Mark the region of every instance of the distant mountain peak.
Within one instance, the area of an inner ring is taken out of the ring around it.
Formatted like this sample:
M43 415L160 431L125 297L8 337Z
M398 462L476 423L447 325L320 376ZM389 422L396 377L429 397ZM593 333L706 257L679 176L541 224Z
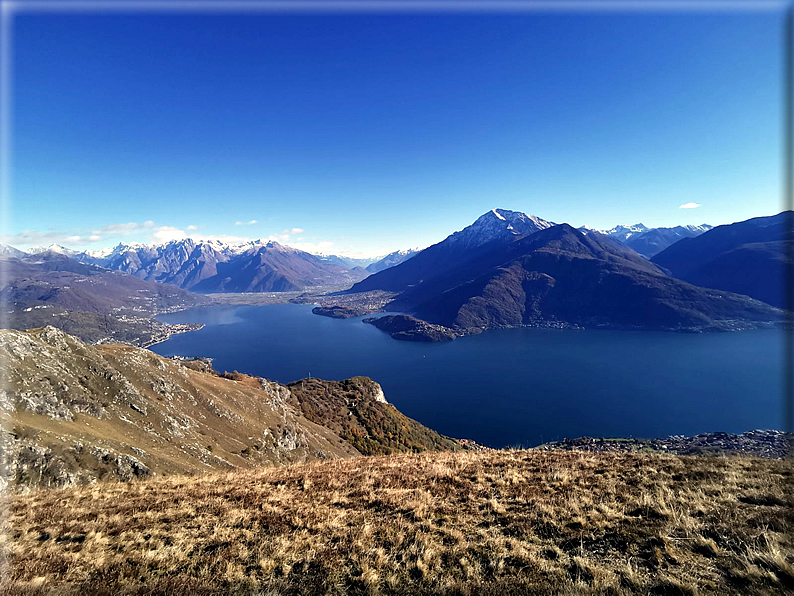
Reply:
M0 244L0 255L10 257L19 258L29 255L25 252L8 245Z
M200 292L226 291L245 292L272 291L290 291L309 286L340 285L351 283L361 278L364 274L323 262L313 255L271 240L259 239L230 245L220 240L184 238L157 244L120 244L110 251L87 251L73 256L77 261L127 273L145 280L163 282Z
M620 224L611 229L603 231L605 235L613 237L618 236L624 240L634 235L649 231L650 228L641 223L630 225L626 225Z
M366 271L370 273L376 273L399 264L407 260L422 250L418 248L398 250L388 254L380 258L374 262L366 266Z
M577 229L583 234L598 233L624 244L647 258L650 258L672 244L683 238L697 236L711 229L710 225L706 224L696 225L688 224L669 227L650 228L641 223L630 225L619 225L607 230L598 229L585 225Z
M500 213L498 209L495 208L490 211L498 218L504 221L506 220L506 217Z
M368 291L372 289L403 290L409 286L420 286L428 280L443 273L447 267L490 246L507 245L520 238L554 226L555 224L532 215L500 208L494 208L481 215L471 224L459 231L453 233L441 241L416 253L412 253L401 259L392 259L393 255L387 255L380 264L366 268L373 275L355 285L350 292Z
M474 247L495 240L508 240L514 237L532 233L551 227L553 223L525 213L499 208L494 208L477 218L473 223L461 230L450 235L446 240L456 244L460 244L467 247Z
M26 252L30 254L53 253L70 256L76 254L79 252L65 247L61 245L53 243L46 247L37 246L29 248Z
M472 225L477 225L478 222L483 223L495 219L511 225L515 222L524 222L529 221L538 224L549 224L544 227L549 227L553 224L535 216L527 214L522 212L499 208L494 208L479 217Z
M694 232L703 233L713 228L713 226L704 223L699 225L690 224L686 224L678 227Z
M712 229L713 226L706 224L700 225L683 225L670 228L655 228L630 239L625 244L649 259L668 247L682 239L696 237Z

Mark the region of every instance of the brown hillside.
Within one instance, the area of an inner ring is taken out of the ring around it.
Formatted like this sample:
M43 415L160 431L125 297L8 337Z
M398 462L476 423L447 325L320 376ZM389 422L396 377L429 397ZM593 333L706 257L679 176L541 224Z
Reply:
M3 482L16 487L46 486L59 487L105 479L123 479L177 473L196 473L240 467L245 468L360 455L352 443L337 434L339 413L333 412L338 403L323 411L332 427L314 410L310 419L303 415L288 388L264 379L237 374L218 375L206 361L184 362L161 357L145 349L119 345L91 346L52 327L25 332L0 330L0 359L6 367L7 389L0 393L0 418L2 425ZM438 448L458 445L400 414L393 406L375 401L375 390L382 395L379 385L370 379L357 378L347 393L363 412L386 428L394 429L391 418L411 429L413 441L395 437L394 450ZM313 386L322 387L323 380L312 380Z

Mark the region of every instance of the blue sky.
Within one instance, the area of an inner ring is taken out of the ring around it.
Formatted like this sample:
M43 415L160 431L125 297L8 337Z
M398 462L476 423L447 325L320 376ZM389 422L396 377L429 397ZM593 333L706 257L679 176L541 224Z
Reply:
M504 14L18 14L14 24L12 215L5 242L22 247L54 241L80 248L99 248L123 241L149 241L181 237L272 238L306 249L345 254L372 254L434 243L493 207L524 211L553 221L606 228L622 222L666 226L688 223L725 223L781 211L781 14L773 12L701 13L596 13Z

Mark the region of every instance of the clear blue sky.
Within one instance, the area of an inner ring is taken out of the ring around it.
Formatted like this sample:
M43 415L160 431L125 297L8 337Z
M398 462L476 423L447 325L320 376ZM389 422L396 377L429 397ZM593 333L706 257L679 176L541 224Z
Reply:
M77 247L100 248L125 240L147 241L178 236L273 237L301 247L340 253L375 253L436 242L495 206L523 211L557 222L604 227L640 221L650 226L730 222L781 211L781 13L404 14L187 14L17 14L14 27L13 196L9 243L21 246L56 241ZM678 209L685 203L700 203L699 209Z

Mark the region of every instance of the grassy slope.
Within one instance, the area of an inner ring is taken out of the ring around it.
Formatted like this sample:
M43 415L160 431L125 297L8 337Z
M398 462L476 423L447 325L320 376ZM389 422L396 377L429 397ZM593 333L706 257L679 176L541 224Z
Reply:
M56 403L74 412L74 420L58 420L17 403L16 411L0 410L0 424L27 444L51 450L51 464L28 462L30 470L19 469L12 483L23 485L60 485L61 472L111 478L115 469L76 450L75 445L93 446L137 457L156 474L199 473L212 470L296 462L319 457L345 457L359 454L331 431L279 406L256 378L239 375L235 381L195 369L145 350L121 345L92 346L54 330L43 329L26 332L0 331L0 357L6 357L8 394L18 403L27 393L39 397L35 403ZM282 447L287 434L299 443L294 448ZM20 458L31 459L35 454L27 453ZM143 450L143 456L132 448Z
M0 355L7 367L7 401L0 403L1 436L20 449L0 451L0 470L13 485L54 487L93 480L128 476L125 468L116 465L117 455L128 461L133 457L157 475L193 473L350 456L461 448L458 442L440 435L400 413L394 406L384 402L381 386L364 376L337 382L309 379L291 384L290 389L259 378L237 373L216 374L205 362L177 362L146 350L120 345L90 346L51 327L23 332L0 330ZM107 457L92 457L97 448L113 452Z
M290 594L348 593L643 594L778 594L794 589L792 462L736 458L698 458L569 452L507 451L421 454L358 458L200 477L100 485L12 497L4 534L10 567L10 581L3 593Z

